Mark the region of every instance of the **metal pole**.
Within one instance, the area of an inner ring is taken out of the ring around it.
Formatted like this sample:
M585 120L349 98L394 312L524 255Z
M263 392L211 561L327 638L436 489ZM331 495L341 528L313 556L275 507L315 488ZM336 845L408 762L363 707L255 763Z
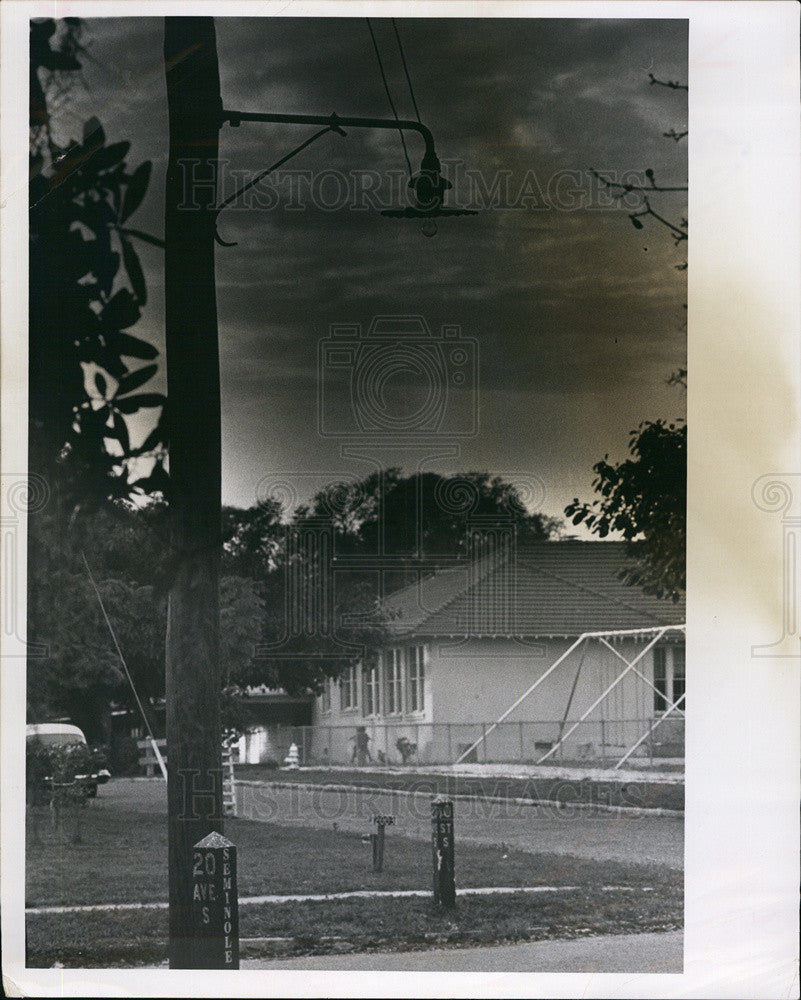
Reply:
M580 718L564 735L560 740L535 763L539 764L552 755L571 734L576 729L622 680L634 666L638 660L642 658L662 636L665 630L663 627L655 637L627 667L602 693Z
M614 769L619 769L630 757L634 752L662 722L670 713L674 711L685 698L685 694L682 694L680 698L669 707L665 712L624 755L615 765Z
M661 695L661 693L652 681L648 677L634 667L633 672L651 688L652 690ZM610 644L602 638L598 641L602 643L624 663L629 665L629 661L627 661L623 655Z
M486 731L483 735L466 749L454 763L458 764L469 755L482 741L492 731L505 719L549 676L584 639L592 635L592 633L584 633L537 679Z
M229 110L221 110L220 124L229 123L236 128L243 122L252 122L326 126L336 131L343 127L416 131L421 135L425 143L425 157L436 157L433 136L429 129L421 123L413 120L342 116L335 113L326 116L320 115L302 115L244 112Z

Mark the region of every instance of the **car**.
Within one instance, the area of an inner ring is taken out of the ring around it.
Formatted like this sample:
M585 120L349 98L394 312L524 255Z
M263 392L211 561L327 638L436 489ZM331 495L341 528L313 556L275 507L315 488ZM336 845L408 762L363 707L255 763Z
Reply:
M106 761L102 750L89 747L83 731L75 725L64 723L42 723L26 725L26 745L29 751L39 746L48 763L53 763L56 751L64 751L75 760L75 771L67 767L70 779L82 784L85 794L89 797L96 797L99 784L107 783L111 774L105 766ZM44 773L40 776L45 782L52 783L53 773ZM53 767L41 766L37 770L52 772Z

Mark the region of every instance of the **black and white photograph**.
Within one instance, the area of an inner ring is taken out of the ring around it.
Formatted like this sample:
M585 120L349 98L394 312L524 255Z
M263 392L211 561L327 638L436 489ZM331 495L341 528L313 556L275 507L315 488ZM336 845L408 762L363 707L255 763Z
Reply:
M633 4L271 6L9 3L4 21L3 464L3 901L8 995L101 995L111 982L138 995L203 995L224 983L229 995L794 996L798 987L790 887L798 885L798 461L798 153L798 12L793 4ZM796 43L775 48L773 105L752 78L762 46L784 30ZM727 45L746 50L738 91L715 90L715 73L738 79ZM782 151L783 122L795 116L795 144Z

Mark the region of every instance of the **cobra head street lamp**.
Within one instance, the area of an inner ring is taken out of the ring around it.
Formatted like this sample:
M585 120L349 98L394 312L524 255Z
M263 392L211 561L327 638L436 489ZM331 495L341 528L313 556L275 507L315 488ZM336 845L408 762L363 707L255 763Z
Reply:
M329 116L276 114L222 110L221 124L229 123L234 128L245 122L321 126L320 130L295 149L267 168L225 200L217 209L218 213L261 179L282 165L328 131L345 137L344 127L353 128L384 129L417 132L424 139L425 149L419 172L411 177L408 184L414 195L414 205L381 211L381 215L392 218L417 218L423 220L423 233L432 237L436 232L435 218L448 215L476 215L474 210L450 208L444 205L445 192L453 186L442 174L440 162L435 150L433 136L430 130L420 122L404 119L341 117L334 113Z

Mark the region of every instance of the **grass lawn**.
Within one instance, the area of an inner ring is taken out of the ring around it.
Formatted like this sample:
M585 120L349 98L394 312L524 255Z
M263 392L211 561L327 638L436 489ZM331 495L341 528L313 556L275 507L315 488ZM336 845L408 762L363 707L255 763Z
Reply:
M520 778L441 774L426 774L418 771L400 772L363 771L356 768L349 770L306 769L288 772L257 765L236 765L236 775L238 779L300 783L339 784L373 788L415 790L428 794L474 794L488 797L537 799L549 801L635 807L654 809L659 808L682 811L684 807L684 783L634 782L617 782L588 779L576 780L552 777Z
M380 950L411 950L442 945L459 946L599 934L673 930L682 927L682 902L680 885L654 892L601 892L596 888L538 896L467 897L459 900L453 912L436 912L428 899L362 899L240 907L240 928L242 957ZM27 919L28 966L49 967L56 961L67 967L98 967L163 964L166 960L167 910L35 916ZM286 938L282 940L251 940L260 938Z
M307 952L452 943L674 928L682 923L682 879L679 873L654 865L634 866L464 844L456 846L456 887L549 885L580 887L556 894L463 898L450 916L435 912L427 899L368 899L241 906L241 937L291 937L291 944L265 943L253 947ZM166 899L166 816L91 803L82 814L80 843L71 842L70 828L56 836L45 812L38 820L38 844L29 833L26 866L27 906L157 901ZM431 855L428 843L387 832L384 872L372 872L370 847L353 833L228 819L225 833L239 848L239 895L336 892L358 889L430 889ZM45 967L57 960L66 965L156 964L165 958L167 910L142 911L32 915L27 918L28 964ZM605 891L603 886L631 886L631 892Z

